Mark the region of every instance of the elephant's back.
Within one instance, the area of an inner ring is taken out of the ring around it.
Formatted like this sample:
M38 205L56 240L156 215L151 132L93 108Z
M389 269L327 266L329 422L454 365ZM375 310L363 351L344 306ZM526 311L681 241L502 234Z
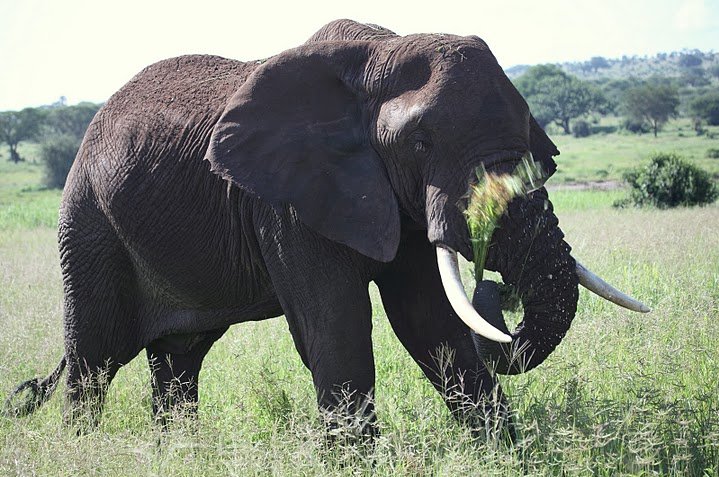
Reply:
M239 192L210 171L209 163L203 160L212 130L229 98L243 83L257 65L211 56L194 55L165 60L147 67L110 98L98 113L88 129L66 187L62 207L63 220L72 221L87 214L86 209L99 209L131 258L150 295L162 295L161 301L192 307L233 306L235 302L251 301L265 284L261 276L255 285L242 289L236 286L240 277L254 272L253 260L227 260L229 250L237 257L245 255L253 239L253 225L238 214Z
M157 169L197 169L207 147L212 130L223 111L228 100L258 65L209 55L187 55L161 61L146 67L111 97L99 111L89 126L78 155L76 173L88 178L100 196L122 189L128 179L146 176ZM99 197L103 203L110 204L112 197Z
M162 111L168 115L176 114L182 116L221 111L228 98L238 89L257 66L257 62L244 62L211 55L187 55L159 61L145 68L133 78L108 100L101 113L116 119L125 116L133 117L139 114Z
M71 188L76 181L88 183L98 199L100 208L111 217L115 210L122 210L137 200L137 194L149 201L169 192L177 181L204 183L210 182L209 169L203 160L213 128L223 111L228 100L258 65L209 55L187 55L160 61L145 68L114 94L98 112L88 128L73 169L68 179Z
M257 65L210 55L187 55L161 61L146 67L111 97L100 110L88 128L83 146L89 148L79 159L88 162L99 159L108 161L106 147L111 143L113 147L112 155L121 160L154 160L157 151L151 148L162 143L166 153L176 150L187 156L187 147L199 145L204 139L208 141L211 128L216 123L228 100L254 70ZM207 139L196 135L207 135Z

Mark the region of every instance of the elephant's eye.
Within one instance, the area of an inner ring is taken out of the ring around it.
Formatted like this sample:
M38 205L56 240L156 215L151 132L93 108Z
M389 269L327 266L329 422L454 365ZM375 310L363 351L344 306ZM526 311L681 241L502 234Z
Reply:
M427 141L423 140L416 140L414 144L414 149L416 153L425 154L427 154L430 150L431 146L430 145Z

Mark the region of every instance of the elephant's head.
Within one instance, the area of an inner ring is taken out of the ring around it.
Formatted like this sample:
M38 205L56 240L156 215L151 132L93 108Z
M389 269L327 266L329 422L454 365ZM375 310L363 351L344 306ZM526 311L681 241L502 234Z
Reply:
M242 188L277 206L291 205L302 222L324 236L381 262L392 261L397 251L402 226L427 229L427 239L438 247L441 267L446 260L452 269L442 277L456 276L456 250L471 261L472 254L463 211L470 182L480 164L490 171L510 171L530 151L548 175L554 172L557 149L530 115L528 107L481 38L446 35L395 36L383 29L377 39L369 35L353 35L363 40L317 41L280 54L259 65L231 99L214 129L207 157L214 171ZM561 340L575 314L578 296L576 267L543 188L512 204L491 246L488 266L501 272L507 282L514 284L524 298L526 317L513 336L526 345L532 367L542 361ZM458 282L444 283L456 313L479 333L496 341L509 341L509 337L480 318L464 299L451 296Z

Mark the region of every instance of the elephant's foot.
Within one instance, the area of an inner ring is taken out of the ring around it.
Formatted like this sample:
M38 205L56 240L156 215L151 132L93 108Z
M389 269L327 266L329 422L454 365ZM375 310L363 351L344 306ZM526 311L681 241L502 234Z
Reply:
M359 444L370 442L381 434L377 424L375 414L351 413L341 412L335 409L331 410L322 409L321 413L326 429L327 443L336 443Z
M63 416L64 425L74 430L79 435L87 434L97 428L103 410L105 398L110 382L115 373L115 369L109 369L94 370L78 376L76 366L71 366L68 381L66 395L66 404Z
M320 414L326 428L326 442L331 445L346 445L359 446L372 445L374 438L379 436L380 432L377 423L372 393L366 394L360 393L356 390L351 390L346 386L342 386L338 392L333 393L332 398L325 397L320 403Z
M323 451L327 460L335 463L341 468L355 468L359 465L374 464L376 438L380 436L380 431L371 405L352 409L348 406L329 409L321 408L320 413L325 425L326 431L324 436ZM372 401L365 401L365 404L370 403Z

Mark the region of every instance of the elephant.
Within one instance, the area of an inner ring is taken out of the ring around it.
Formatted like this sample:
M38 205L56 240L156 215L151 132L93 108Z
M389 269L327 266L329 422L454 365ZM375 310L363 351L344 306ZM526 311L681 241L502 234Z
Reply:
M300 358L311 373L320 409L336 416L360 414L360 435L375 435L377 426L372 399L375 379L371 334L372 314L368 285L374 281L393 331L458 419L481 425L489 412L506 411L506 400L495 374L524 372L541 364L565 337L577 309L579 283L628 308L647 312L645 306L611 287L574 260L543 185L512 202L492 240L486 264L519 292L524 308L523 322L510 334L499 311L482 318L464 293L458 272L457 255L473 260L463 209L478 166L497 174L511 171L523 158L532 157L549 177L556 171L556 146L532 117L527 105L482 39L444 34L399 35L375 25L339 19L324 26L304 44L263 60L244 62L207 55L180 56L149 65L109 99L91 122L67 179L59 214L58 237L64 289L64 356L51 375L22 383L11 397L29 388L32 395L14 410L27 415L48 399L67 367L66 420L76 423L85 412L96 425L108 387L118 370L145 349L151 371L154 416L159 419L178 409L197 409L199 375L204 356L230 325L284 315ZM451 350L452 366L443 366L436 357L441 350Z

